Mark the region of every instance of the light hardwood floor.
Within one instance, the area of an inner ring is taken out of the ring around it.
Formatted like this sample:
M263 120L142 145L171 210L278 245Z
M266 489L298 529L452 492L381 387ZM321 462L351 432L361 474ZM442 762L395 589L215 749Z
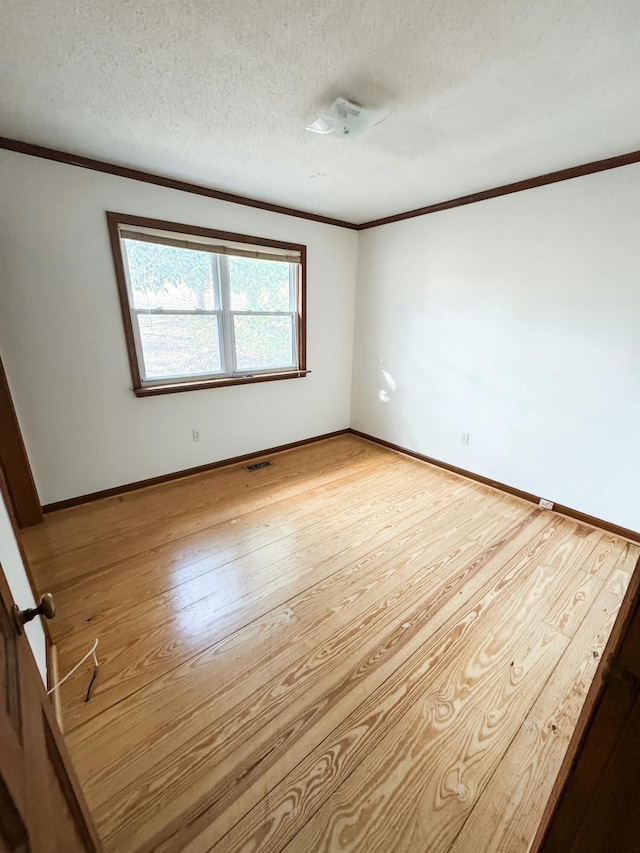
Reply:
M52 625L63 674L99 639L100 671L89 703L83 701L93 668L89 661L62 689L66 739L107 851L283 851L301 853L345 850L365 853L527 851L640 551L639 546L347 434L273 456L271 466L251 473L239 465L52 514L43 525L26 531L25 546L40 589L54 592L60 613Z

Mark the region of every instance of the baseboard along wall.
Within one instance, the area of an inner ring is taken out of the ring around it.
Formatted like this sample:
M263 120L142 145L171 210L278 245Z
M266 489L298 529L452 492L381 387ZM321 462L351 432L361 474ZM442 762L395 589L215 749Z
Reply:
M43 505L42 509L45 514L137 490L209 471L250 460L255 460L264 456L281 452L348 433L351 431L347 428L340 430L246 454L186 469L181 470L115 487Z
M256 460L265 456L285 451L345 434L351 434L392 450L452 472L534 503L538 504L541 497L461 468L352 428L347 428L320 435L256 452L222 460L103 490L44 505L42 509L44 513L49 513L101 499L118 495L251 460ZM553 511L605 530L634 542L640 543L640 532L631 530L560 504L554 504Z
M364 439L460 475L508 493L528 501L538 504L541 497L502 483L431 457L422 454L354 429L349 429L350 433ZM640 532L634 531L563 505L554 503L553 511L605 530L635 542L640 542Z

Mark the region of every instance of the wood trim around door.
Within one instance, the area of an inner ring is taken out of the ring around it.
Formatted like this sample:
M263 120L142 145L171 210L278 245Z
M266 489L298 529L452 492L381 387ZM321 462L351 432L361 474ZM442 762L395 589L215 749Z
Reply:
M32 651L24 634L18 637L19 668L16 672L19 694L20 712L23 722L27 713L31 724L27 729L23 727L21 739L28 761L12 766L11 775L23 780L26 799L34 797L34 780L44 780L46 771L50 768L54 774L70 816L83 843L84 850L90 853L99 853L102 849L101 843L69 754L57 723L51 697L47 694ZM20 547L20 535L9 499L7 485L0 470L0 497L6 504L15 537ZM0 606L9 611L14 601L4 571L0 565ZM37 825L38 838L56 837L52 833L55 828L43 822L43 814L34 808L32 818ZM44 847L39 842L30 848L36 853L40 850L52 850L54 846L52 842ZM41 619L48 643L49 635L46 620ZM47 797L44 802L49 809L53 800ZM38 734L38 743L33 739L32 734Z
M25 447L3 364L0 357L0 461L8 487L10 501L19 527L27 527L42 522L43 516L40 501Z

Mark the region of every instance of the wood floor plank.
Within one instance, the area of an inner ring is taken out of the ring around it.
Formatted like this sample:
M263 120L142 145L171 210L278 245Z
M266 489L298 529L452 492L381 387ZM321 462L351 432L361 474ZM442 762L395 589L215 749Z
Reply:
M493 555L493 559L481 561L474 578L466 565L457 576L463 587L457 587L455 574L447 580L414 624L417 628L410 642L403 644L403 656L390 655L379 678L367 682L362 690L350 690L342 704L334 701L331 714L319 719L302 747L294 741L272 774L262 766L246 796L238 796L232 804L225 803L225 790L237 788L236 778L258 758L245 757L237 768L232 765L223 785L208 794L219 817L214 820L207 814L208 825L194 847L213 844L237 823L248 803L252 802L252 810L245 821L222 843L221 850L240 848L257 832L261 837L261 850L280 850L316 809L405 712L422 690L425 678L432 668L444 665L455 649L466 648L466 633L491 603L532 573L538 559L547 554L563 554L574 524L535 515L530 527L524 527L512 542L513 552L506 546ZM269 779L269 831L265 836L261 781ZM366 672L381 655L376 653L366 659L352 664L354 673ZM278 743L278 732L269 732L267 743ZM300 804L300 810L292 814L290 803ZM241 785L246 786L248 778L244 775Z
M159 516L175 511L174 501L167 503L167 493L177 499L189 501L204 494L216 494L220 489L229 490L240 485L240 490L244 490L246 482L258 486L265 482L265 478L273 479L271 469L261 469L257 472L246 473L245 462L222 467L216 471L182 477L167 484L161 484L83 504L47 515L48 530L53 533L60 544L73 546L84 541L98 530L107 529L136 513L139 522L146 522L151 515ZM302 466L311 479L318 471L333 469L337 475L351 464L362 460L380 458L383 450L348 435L341 435L321 442L275 454L278 468L288 477L302 474ZM49 537L43 530L29 527L30 542L36 542L36 551L41 546L45 547ZM256 459L267 458L256 454ZM276 480L281 482L283 477L277 476Z
M585 541L573 536L552 554L549 564L538 565L525 583L518 583L509 602L501 596L488 607L468 635L467 646L458 654L448 654L446 665L432 670L419 698L291 842L286 851L365 849L372 852L387 850L393 839L393 851L447 851L484 784L494 771L525 713L539 692L539 683L551 673L568 645L566 636L540 622L545 599L559 583L556 567L566 566L570 553L582 548ZM449 745L453 740L458 745L453 750Z
M606 587L607 591L612 592L622 599L626 591L637 563L640 552L640 547L627 542L624 552L609 575L606 582Z
M376 463L375 468L365 473L357 469L347 476L341 476L339 481L311 488L305 495L305 500L292 506L289 501L277 501L261 510L229 518L167 544L152 548L132 557L93 569L87 573L52 587L62 618L54 624L56 638L75 630L81 620L94 622L102 616L108 618L109 612L140 601L169 590L247 554L285 538L299 535L302 530L321 525L324 515L330 516L343 509L348 510L362 498L352 489L354 484L368 488L376 495L379 479L384 478L386 491L392 491L398 482L407 479L407 472L397 465L397 459ZM317 500L322 500L325 511L320 519L317 510Z
M148 599L177 589L176 596L185 595L190 584L197 589L208 573L231 565L240 587L244 582L241 576L241 560L246 557L249 562L265 558L265 573L270 561L281 560L309 543L325 542L330 535L348 536L350 527L362 524L362 520L385 511L391 512L397 503L396 514L422 502L426 508L431 499L442 493L461 494L465 491L460 484L446 479L426 482L419 472L386 473L384 494L380 496L374 488L376 473L372 472L371 477L360 473L359 480L365 489L372 487L369 493L353 493L352 489L335 486L330 499L322 499L327 511L319 519L316 512L287 512L271 508L268 517L264 512L254 513L242 525L243 517L211 526L203 533L186 537L186 548L170 545L152 549L135 558L120 562L92 574L64 591L76 601L62 630L57 630L58 637L71 627L79 627L74 620L89 605L89 619L95 623L101 619L109 619L115 607L120 614L126 606L135 607L138 601L122 602L123 586L130 575L134 573L133 590ZM252 533L265 517L268 528L257 538L247 534L246 526ZM115 590L99 597L114 575L117 581ZM286 526L286 536L277 522L279 518Z
M634 547L628 542L603 532L597 546L587 560L580 566L580 570L573 580L568 579L559 597L550 607L546 618L547 624L553 625L569 636L573 636L585 615L605 584L610 585L617 577L621 596L630 578L631 570L628 565L630 557L629 552Z
M451 848L451 853L466 853L474 847L488 853L527 853L568 746L584 701L620 605L620 597L603 588L585 617L562 658L517 733Z
M340 471L345 460L366 462L380 457L380 453L356 442L349 435L329 440L335 443L330 453L319 443L305 448L305 453L295 450L280 454L271 468L248 472L241 464L220 469L217 477L205 476L175 481L171 502L166 502L166 488L156 486L129 494L126 502L121 497L104 499L97 523L86 524L88 509L83 506L55 513L46 519L44 525L27 528L24 535L33 570L39 580L43 575L53 582L76 576L77 569L72 566L83 562L97 567L104 560L124 559L142 551L197 531L202 524L231 517L270 505L276 498L292 500L307 490L310 477L317 484L331 481ZM116 517L102 521L102 516L110 507L118 511Z
M275 621L272 612L212 647L153 683L148 690L137 692L68 736L73 753L79 753L79 767L91 781L91 786L107 789L132 780L124 775L128 768L135 768L135 776L142 776L149 755L161 760L163 743L174 749L212 723L232 707L239 704L306 653L327 642L360 619L377 630L390 621L409 595L416 602L421 585L437 583L428 576L447 570L452 560L465 561L477 550L477 530L482 529L484 537L497 541L513 522L496 512L497 507L480 504L476 513L470 504L461 509L461 523L450 520L445 527L431 530L428 538L421 530L412 529L388 542L388 546L365 555L286 603L286 610L278 612ZM155 748L149 752L150 743L138 733L144 723ZM99 756L99 763L90 761L94 753L84 748L89 741ZM219 686L213 689L202 675L203 668ZM185 708L182 696L189 694L189 706ZM360 632L357 641L362 644L365 636ZM256 649L256 641L262 639L262 648ZM425 567L425 551L429 561ZM526 517L526 509L519 510Z
M171 797L171 790L181 790L197 781L199 769L208 775L211 760L221 769L228 757L235 753L230 762L234 767L240 762L244 770L253 759L242 759L241 754L248 754L257 746L260 750L267 726L273 721L279 735L268 739L277 741L294 724L301 711L307 726L311 725L330 703L336 704L342 696L346 697L365 678L380 668L402 652L403 647L415 637L437 599L440 604L454 596L459 587L431 576L443 560L436 560L431 564L415 563L413 575L389 597L385 597L363 614L359 623L354 620L332 634L324 645L317 643L309 653L222 717L208 726L206 736L198 734L192 743L199 743L200 759L185 765L181 758L192 753L190 745L180 744L169 754L162 756L161 766L155 769L163 775L163 791ZM121 791L101 808L99 804L95 812L104 826L117 825L123 830L127 815L132 811L131 799L135 799L135 813L140 814L144 807L140 797L141 783L137 780L129 787ZM362 664L344 672L339 664L352 659L354 648L362 658ZM151 815L156 813L158 805L152 793L147 806ZM468 554L458 556L460 562L470 560ZM411 557L413 563L422 556L419 552ZM122 847L124 842L120 836L118 846Z
M41 589L53 590L63 613L55 630L63 673L99 637L100 670L89 704L83 701L92 665L78 672L61 690L68 742L107 853L331 851L429 851L524 850L571 731L640 549L617 537L348 434L271 456L272 465L253 474L236 465L56 513L24 537Z
M191 597L184 600L184 587L177 589L182 602L167 601L161 595L140 619L108 623L101 631L103 670L90 707L79 701L85 688L79 677L71 680L63 687L63 697L69 709L67 726L69 730L246 625L333 573L358 555L380 547L396 535L428 522L429 518L438 515L440 523L446 523L474 500L474 495L455 484L435 491L426 488L411 488L404 501L382 502L375 512L365 511L354 519L336 565L336 540L340 534L340 526L326 540L313 537L306 543L301 537L288 544L286 557L279 551L271 558L261 549L235 561L227 573L223 566L220 574L209 578L205 590L198 584ZM90 645L91 634L79 634L65 645L60 665L64 672ZM424 499L427 508L420 507Z
M605 584L609 586L617 581L619 585L625 588L631 574L627 573L630 549L634 547L604 532L597 545L586 561L582 563L578 572L572 579L568 577L557 599L550 603L545 621L572 638L584 617Z
M512 736L511 728L499 719L506 706L522 714L535 694L540 669L545 672L555 665L566 646L566 637L538 624L527 639L513 644L499 657L490 657L492 674L482 671L483 683L474 681L474 696L459 694L467 685L457 683L454 676L429 685L422 707L414 707L399 724L403 729L402 739L391 736L377 748L377 754L366 759L350 779L304 827L285 849L290 853L297 851L366 850L372 853L385 853L391 843L396 853L448 851L464 817L465 809L493 767L487 754L501 750ZM453 738L461 744L456 754L437 754ZM509 680L498 678L498 672L507 672L509 656L516 660ZM357 787L356 802L349 799Z
M83 691L83 685L79 678L70 680L63 688L63 696L69 707L68 730L88 719L188 659L330 575L371 546L378 548L403 531L426 522L436 511L447 520L474 499L471 492L459 496L459 485L427 498L427 507L413 512L393 510L394 519L386 518L387 512L384 508L355 522L346 547L336 555L336 540L339 530L325 540L312 539L304 549L299 538L293 550L289 542L286 559L279 552L271 559L260 550L234 562L229 575L222 569L222 577L209 579L205 590L198 583L190 598L165 603L162 595L146 613L146 618L108 623L101 630L102 669L91 706L86 706L78 701ZM78 634L67 643L61 656L61 666L64 671L80 658L91 642L92 630L89 635ZM406 500L414 503L413 495Z
M340 478L340 482L321 485L310 489L303 504L293 518L286 512L287 500L277 501L262 509L232 517L203 527L196 532L144 551L132 557L93 567L85 563L77 567L73 577L54 584L63 606L70 611L70 617L85 613L92 615L91 608L99 607L103 609L121 601L122 590L111 591L113 585L129 578L138 593L164 591L197 575L188 573L190 567L215 556L225 562L287 536L293 535L319 521L315 500L326 501L329 506L346 501L347 505L361 498L354 494L353 487L354 482L370 484L373 493L377 491L375 482L383 478L393 488L393 483L403 477L400 467L394 475L392 468L396 467L386 461L365 472L357 470ZM105 601L95 599L98 589L108 596Z
M185 537L186 550L180 546L173 552L174 544L162 547L162 552L170 557L169 565L160 564L149 582L154 583L162 582L162 574L174 576L177 569L189 568L192 563L199 562L203 556L215 555L217 561L212 567L223 564L284 538L281 531L256 544L252 541L253 537L249 535L250 547L243 549L247 536L246 526L253 532L256 527L260 530L263 523L271 528L274 517L273 512L266 516L263 512L249 514L249 522L245 516L232 516L228 522L211 525L203 535L197 534L197 543L199 547L194 549L194 536ZM364 514L369 503L360 496L350 499L341 500L341 490L336 488L334 498L346 519L324 518L318 519L316 506L315 519L304 509L295 515L295 525L292 530L290 521L288 525L287 536L297 535L307 527L317 525L318 538L322 538L323 529L333 525L350 523L349 513ZM412 480L412 487L405 486L400 495L412 495L417 499L447 487L461 491L461 484L450 481L432 481L429 487ZM73 591L77 597L83 596L90 584L103 585L103 580L110 581L110 577L103 578L101 572L83 579L84 583L74 584ZM394 498L394 487L397 481L390 477L387 482L390 494L373 501L371 506L372 512L380 502L388 506ZM156 570L154 559L160 549L154 548L143 553L139 560L148 572L150 562ZM114 567L116 573L126 567L131 572L139 573L139 564L134 560L118 563ZM187 580L180 577L176 586ZM193 576L204 572L199 569ZM402 480L408 479L405 471ZM304 521L299 524L300 517Z

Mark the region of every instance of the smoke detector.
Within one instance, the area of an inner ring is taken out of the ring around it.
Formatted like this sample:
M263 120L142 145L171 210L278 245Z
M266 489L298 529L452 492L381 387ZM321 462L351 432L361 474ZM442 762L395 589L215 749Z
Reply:
M343 98L339 98L311 124L306 129L311 132L321 135L334 135L346 139L353 139L388 117L390 111L386 109L366 109L357 104Z

